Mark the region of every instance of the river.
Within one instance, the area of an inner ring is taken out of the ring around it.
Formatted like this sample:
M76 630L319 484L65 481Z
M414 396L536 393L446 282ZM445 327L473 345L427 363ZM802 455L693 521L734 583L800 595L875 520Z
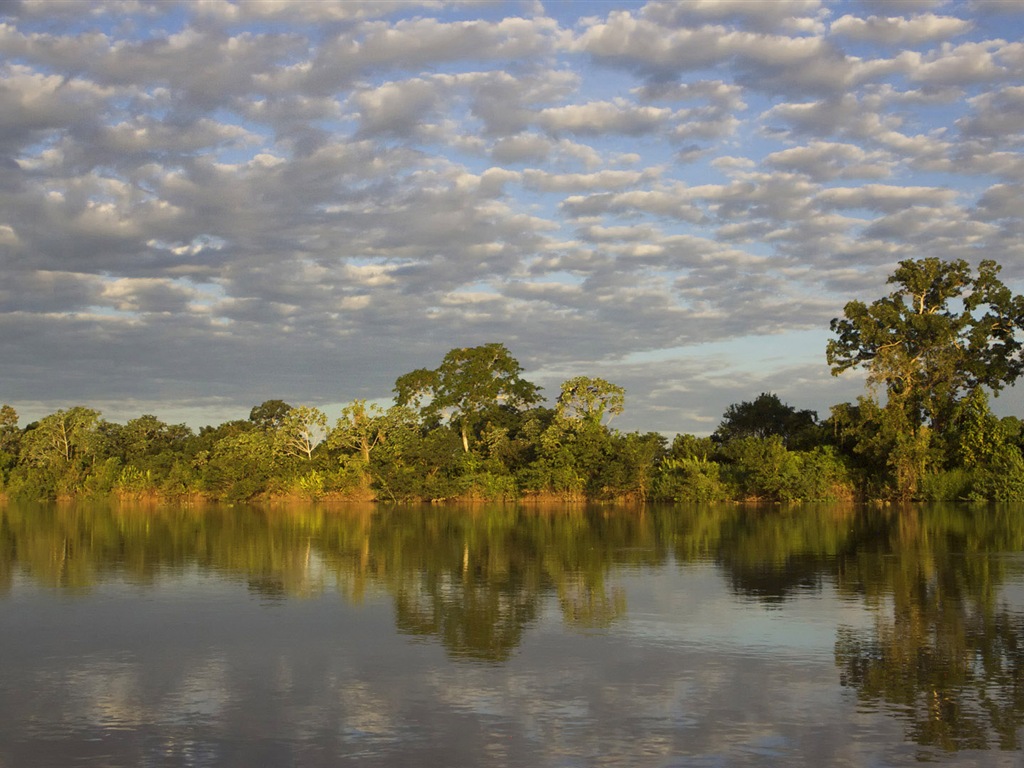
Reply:
M0 767L90 766L709 766L1020 766L1024 719L1024 508L981 505L881 508L847 506L575 507L144 507L122 504L0 506Z

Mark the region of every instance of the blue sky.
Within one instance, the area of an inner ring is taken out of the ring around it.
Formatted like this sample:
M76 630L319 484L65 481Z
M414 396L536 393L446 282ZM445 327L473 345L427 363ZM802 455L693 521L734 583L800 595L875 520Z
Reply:
M571 376L600 376L627 387L620 429L711 432L727 406L766 391L819 413L864 391L858 375L831 378L823 355L830 321L849 299L874 300L899 260L924 256L997 260L1012 287L1024 288L1021 194L1024 177L1024 7L1019 2L728 0L669 2L170 2L0 2L0 396L26 419L81 403L116 421L147 413L197 426L246 416L252 406L272 397L335 411L351 399L387 397L399 374L436 363L453 347L502 341L549 397ZM1021 397L1013 391L997 400L997 411L1018 413Z

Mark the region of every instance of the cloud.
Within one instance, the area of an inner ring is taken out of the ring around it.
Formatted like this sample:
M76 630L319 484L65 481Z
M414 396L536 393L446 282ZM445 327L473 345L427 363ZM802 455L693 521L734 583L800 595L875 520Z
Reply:
M922 43L948 39L968 32L974 26L971 21L949 16L940 16L928 13L909 17L887 17L871 16L864 18L846 15L832 22L830 26L830 33L854 40L893 45L903 45L914 46Z
M238 415L270 396L316 404L387 395L397 375L438 361L453 346L502 340L531 372L593 365L573 375L620 371L638 391L622 428L663 428L669 411L687 428L703 401L714 418L725 407L718 377L670 387L657 372L723 367L747 399L799 369L799 388L817 403L846 394L815 378L806 333L823 333L848 299L877 296L896 261L923 255L1000 259L1010 280L1024 280L1024 219L1014 206L1024 180L1020 87L1024 66L1020 13L989 14L950 4L708 0L523 9L522 4L204 2L20 3L0 9L0 335L6 399L40 408L85 401L160 413L159 405ZM708 349L761 335L781 350L763 371ZM788 366L787 351L808 361ZM659 360L654 370L630 361Z
M584 104L545 108L536 115L536 123L542 128L552 134L568 133L580 135L596 135L606 133L616 133L628 135L635 135L654 132L671 117L671 111L663 108L635 106L621 101L611 102L603 101Z
M831 142L812 142L806 146L795 147L769 154L764 159L765 164L776 168L804 173L816 181L827 181L839 178L883 178L891 175L894 169L891 155L884 152L869 152L854 144Z

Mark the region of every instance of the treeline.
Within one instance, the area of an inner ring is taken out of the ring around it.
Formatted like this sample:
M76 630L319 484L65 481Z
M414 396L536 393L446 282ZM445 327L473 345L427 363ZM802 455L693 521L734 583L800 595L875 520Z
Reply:
M401 391L400 403L386 410L359 400L345 407L333 423L319 409L271 399L251 409L250 417L198 430L145 415L121 424L104 420L99 412L82 406L58 411L21 429L10 405L0 410L0 489L11 498L29 499L116 495L132 498L199 499L234 501L283 496L389 501L476 499L642 500L688 502L754 499L771 501L897 497L900 481L892 461L897 436L887 432L884 410L868 398L834 407L828 418L787 405L774 393L730 406L712 437L678 434L670 443L661 433L620 432L607 423L624 408L625 391L601 378L578 377L564 383L553 409L499 394L476 398L469 386L458 405L438 405L440 398L421 390L419 400ZM941 448L935 441L936 469L923 479L917 498L1024 500L1021 422L1014 417L997 419L988 412L984 396L968 398ZM515 364L502 345L455 350L448 356L488 356Z
M997 392L1024 372L1018 335L1024 324L1024 298L1013 296L997 278L997 265L983 261L976 277L964 262L905 261L890 279L897 289L870 305L851 301L831 327L838 336L826 350L834 375L855 366L868 369L869 392L856 402L832 406L828 418L787 405L771 393L729 407L712 437L679 434L671 443L660 433L621 432L608 425L625 407L625 390L603 379L580 376L564 382L554 407L543 406L539 387L522 378L521 366L501 343L451 350L436 369L419 369L398 377L393 388L395 406L386 410L361 400L349 404L333 422L318 408L270 400L253 408L248 419L193 430L145 415L117 425L86 406L60 410L20 429L15 409L5 405L0 412L0 493L17 498L53 498L116 494L129 497L196 498L236 501L275 496L390 501L475 499L646 500L666 501L895 499L1024 501L1024 438L1017 417L998 419L989 410L986 390Z

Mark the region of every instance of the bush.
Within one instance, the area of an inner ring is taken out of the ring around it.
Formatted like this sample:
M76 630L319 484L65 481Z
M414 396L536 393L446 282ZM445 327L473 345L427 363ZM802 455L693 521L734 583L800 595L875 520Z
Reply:
M669 458L661 462L653 484L653 494L656 499L679 502L710 502L723 500L729 497L729 487L720 479L720 465L716 462L693 457L688 458Z

